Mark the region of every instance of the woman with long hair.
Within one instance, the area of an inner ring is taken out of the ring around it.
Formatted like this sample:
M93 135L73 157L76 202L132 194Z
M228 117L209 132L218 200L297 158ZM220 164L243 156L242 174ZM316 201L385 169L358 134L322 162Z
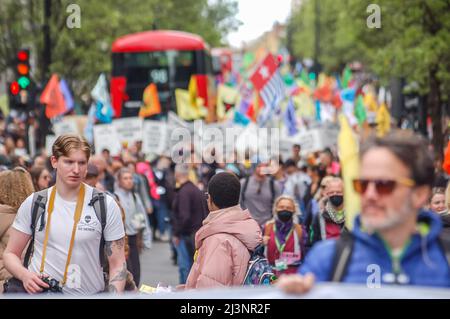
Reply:
M0 172L0 293L3 292L3 282L13 276L5 269L3 261L3 253L6 248L9 238L9 231L14 220L18 209L24 200L34 192L34 189L30 174L23 167L17 167L12 170L8 170Z
M292 273L296 273L304 254L304 229L298 222L298 217L300 214L300 210L294 198L287 195L281 195L275 201L273 207L273 219L265 224L263 241L266 247L265 251L269 262L274 268L277 275Z
M37 166L33 166L30 171L31 176L35 191L39 191L47 188L50 186L50 182L52 178L50 172L46 169L48 168Z

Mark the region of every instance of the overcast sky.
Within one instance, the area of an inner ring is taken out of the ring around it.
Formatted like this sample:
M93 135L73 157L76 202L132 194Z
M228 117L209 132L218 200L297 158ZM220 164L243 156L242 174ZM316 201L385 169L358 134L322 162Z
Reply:
M230 33L227 38L231 46L240 47L243 41L247 42L256 38L265 32L271 30L272 26L275 21L281 22L285 22L289 14L290 10L291 0L238 0L239 10L237 17L243 23L237 32Z

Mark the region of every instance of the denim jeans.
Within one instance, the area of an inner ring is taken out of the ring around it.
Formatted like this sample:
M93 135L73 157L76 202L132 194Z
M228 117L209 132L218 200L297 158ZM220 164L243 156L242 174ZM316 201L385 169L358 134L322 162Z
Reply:
M179 244L175 246L177 253L177 258L179 270L179 278L180 284L185 284L192 266L193 260L193 256L194 252L193 249L192 236L182 236L178 239L180 239Z
M160 235L163 235L166 231L168 227L169 223L168 222L169 214L167 205L165 201L161 200L157 202L157 205L155 205L156 221L157 225L156 226L159 231Z

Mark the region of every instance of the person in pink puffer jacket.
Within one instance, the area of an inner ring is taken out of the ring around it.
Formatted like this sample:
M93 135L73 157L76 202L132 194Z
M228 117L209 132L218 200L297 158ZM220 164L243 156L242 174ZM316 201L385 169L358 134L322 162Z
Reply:
M247 269L250 254L262 241L261 229L258 224L251 216L248 210L244 210L239 206L240 182L234 174L223 172L212 177L208 185L208 207L210 212L195 236L195 242L196 252L194 258L194 263L190 271L186 284L185 289L207 288L242 285Z

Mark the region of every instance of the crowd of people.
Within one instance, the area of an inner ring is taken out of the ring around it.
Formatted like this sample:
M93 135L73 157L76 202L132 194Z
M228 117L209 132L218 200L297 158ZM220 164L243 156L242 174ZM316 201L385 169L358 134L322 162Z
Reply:
M57 290L70 294L92 294L102 292L136 291L141 283L140 255L143 249L149 249L154 241L168 242L173 264L179 265L179 289L190 289L242 285L252 251L261 246L277 278L275 283L290 293L308 291L315 280L367 283L367 265L374 264L381 268L380 283L391 283L450 287L450 272L447 258L450 227L450 189L448 177L429 155L427 141L408 131L396 131L383 138L371 137L364 140L360 150L361 164L360 177L353 181L354 190L361 195L361 214L356 219L353 229L347 229L342 173L336 151L329 149L309 154L303 154L300 145L294 145L290 158L274 160L254 159L247 153L243 163L208 163L199 161L194 147L183 151L194 160L176 164L168 156L159 156L148 162L139 143L123 150L120 156L112 156L107 148L99 154L91 155L91 148L84 138L73 135L62 135L54 143L51 156L41 153L24 161L13 159L21 152L20 143L3 150L0 177L0 290L34 293Z

